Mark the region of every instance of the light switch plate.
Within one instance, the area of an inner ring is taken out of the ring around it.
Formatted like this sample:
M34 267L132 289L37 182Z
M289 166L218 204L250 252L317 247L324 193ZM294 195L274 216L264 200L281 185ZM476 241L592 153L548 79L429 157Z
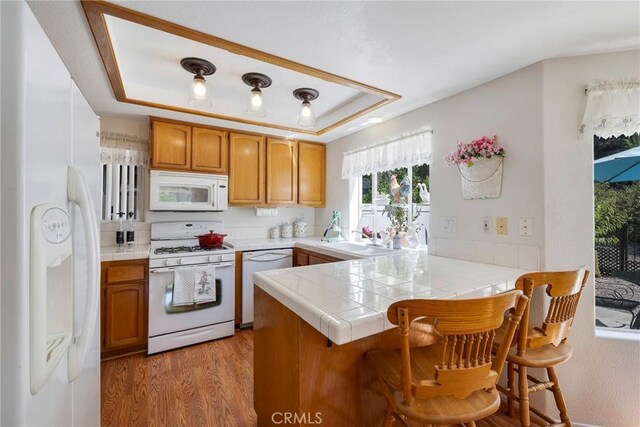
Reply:
M483 234L492 234L492 222L493 222L491 217L483 217L482 220L482 229L481 229Z
M520 236L532 236L533 232L532 227L532 219L530 218L521 218L519 221L519 232Z
M496 220L496 233L499 235L507 235L508 233L508 222L507 217L497 217Z
M443 220L443 230L444 232L453 233L456 231L456 221L457 223L456 217L444 217Z

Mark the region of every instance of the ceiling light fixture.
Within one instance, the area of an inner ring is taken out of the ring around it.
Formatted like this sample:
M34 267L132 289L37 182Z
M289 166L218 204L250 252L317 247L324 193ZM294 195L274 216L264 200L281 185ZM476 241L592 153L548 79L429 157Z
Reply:
M247 73L242 76L242 81L253 88L251 91L251 96L246 111L247 114L254 117L265 117L266 113L264 105L263 95L261 89L269 87L272 83L271 78L264 74L258 73Z
M189 57L181 59L180 63L183 68L189 72L195 75L193 79L189 93L189 105L196 108L210 108L212 105L210 94L208 92L204 76L212 75L216 72L216 68L211 62L199 58Z
M309 88L300 88L293 91L293 96L298 99L302 101L301 108L298 117L298 125L302 127L311 128L315 126L316 121L315 117L310 101L317 99L320 93L317 90Z

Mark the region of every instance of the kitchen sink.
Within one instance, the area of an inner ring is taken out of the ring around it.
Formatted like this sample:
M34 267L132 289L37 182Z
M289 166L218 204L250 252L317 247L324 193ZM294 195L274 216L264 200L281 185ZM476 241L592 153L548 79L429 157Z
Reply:
M387 248L369 245L343 241L338 242L328 243L327 242L326 246L340 251L353 253L354 254L364 256L371 256L387 254L394 252L394 250Z

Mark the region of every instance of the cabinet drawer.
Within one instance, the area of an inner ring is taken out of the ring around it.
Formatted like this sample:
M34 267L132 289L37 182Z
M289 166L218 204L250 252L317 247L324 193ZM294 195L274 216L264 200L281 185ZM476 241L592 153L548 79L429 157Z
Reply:
M146 280L147 268L146 263L142 263L138 264L109 266L106 269L106 281L108 284L115 283L142 281Z

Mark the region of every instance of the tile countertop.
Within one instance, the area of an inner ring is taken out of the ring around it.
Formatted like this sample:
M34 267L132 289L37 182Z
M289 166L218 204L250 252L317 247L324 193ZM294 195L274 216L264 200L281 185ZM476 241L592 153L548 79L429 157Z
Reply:
M144 244L140 245L135 245L131 250L125 247L111 246L105 246L100 248L101 258L101 262L114 261L137 259L149 258L150 248L150 244Z
M527 271L513 268L428 255L426 251L405 251L397 254L303 267L291 268L254 273L254 283L304 320L336 344L344 344L397 327L386 320L386 311L393 302L406 299L433 298L472 298L491 295L514 288L516 279Z

